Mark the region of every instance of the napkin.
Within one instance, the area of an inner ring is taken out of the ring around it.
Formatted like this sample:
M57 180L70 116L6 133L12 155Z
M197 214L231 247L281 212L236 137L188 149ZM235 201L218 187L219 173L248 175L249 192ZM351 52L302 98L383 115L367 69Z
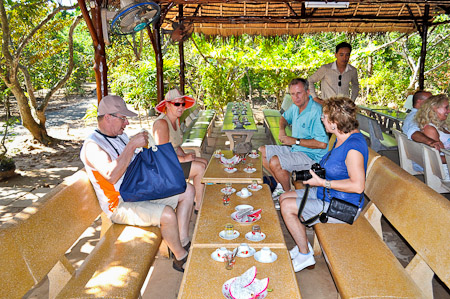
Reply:
M220 162L223 164L230 164L234 165L239 163L241 160L242 159L238 156L237 155L233 156L234 157L228 159L224 157L225 156L220 157Z

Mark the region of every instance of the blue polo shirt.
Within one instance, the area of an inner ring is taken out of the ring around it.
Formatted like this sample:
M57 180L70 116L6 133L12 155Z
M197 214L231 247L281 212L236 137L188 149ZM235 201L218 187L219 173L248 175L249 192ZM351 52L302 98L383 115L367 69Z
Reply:
M328 136L321 120L322 110L322 106L309 97L309 101L306 108L299 114L299 108L294 104L286 111L282 115L292 127L292 137L303 139L313 139L328 144ZM291 150L293 152L302 152L318 163L327 152L327 149L313 149L297 145L292 145Z

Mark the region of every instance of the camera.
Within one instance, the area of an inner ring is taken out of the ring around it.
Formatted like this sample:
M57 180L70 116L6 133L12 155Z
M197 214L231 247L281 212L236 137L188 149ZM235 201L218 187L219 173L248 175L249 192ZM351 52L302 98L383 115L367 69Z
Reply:
M309 171L310 170L304 170L300 171L293 171L292 174L292 179L295 181L306 181L312 178L312 176ZM311 166L311 170L313 170L313 172L321 178L325 179L325 169L321 167L318 163L316 163Z

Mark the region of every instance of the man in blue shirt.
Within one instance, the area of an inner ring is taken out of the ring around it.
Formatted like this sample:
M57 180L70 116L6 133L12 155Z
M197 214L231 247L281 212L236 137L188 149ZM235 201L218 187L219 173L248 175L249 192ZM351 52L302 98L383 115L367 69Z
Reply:
M304 79L293 79L289 85L289 92L292 98L294 104L284 113L280 119L280 123L279 140L282 142L283 146L272 145L261 146L259 149L262 155L263 166L271 173L278 183L277 187L273 193L274 201L283 193L290 190L290 173L294 170L306 170L310 169L312 164L320 161L322 157L327 151L328 137L321 121L322 107L310 97L308 89L308 82ZM292 126L292 137L286 135L285 129L288 124Z

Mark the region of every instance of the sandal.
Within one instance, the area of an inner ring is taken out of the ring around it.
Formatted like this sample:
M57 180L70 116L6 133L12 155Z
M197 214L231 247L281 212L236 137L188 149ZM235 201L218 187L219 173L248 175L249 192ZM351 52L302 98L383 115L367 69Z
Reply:
M186 257L180 260L177 260L174 256L173 263L173 269L174 269L180 272L184 272L184 268L183 267L187 261L188 257L188 253L186 256Z

